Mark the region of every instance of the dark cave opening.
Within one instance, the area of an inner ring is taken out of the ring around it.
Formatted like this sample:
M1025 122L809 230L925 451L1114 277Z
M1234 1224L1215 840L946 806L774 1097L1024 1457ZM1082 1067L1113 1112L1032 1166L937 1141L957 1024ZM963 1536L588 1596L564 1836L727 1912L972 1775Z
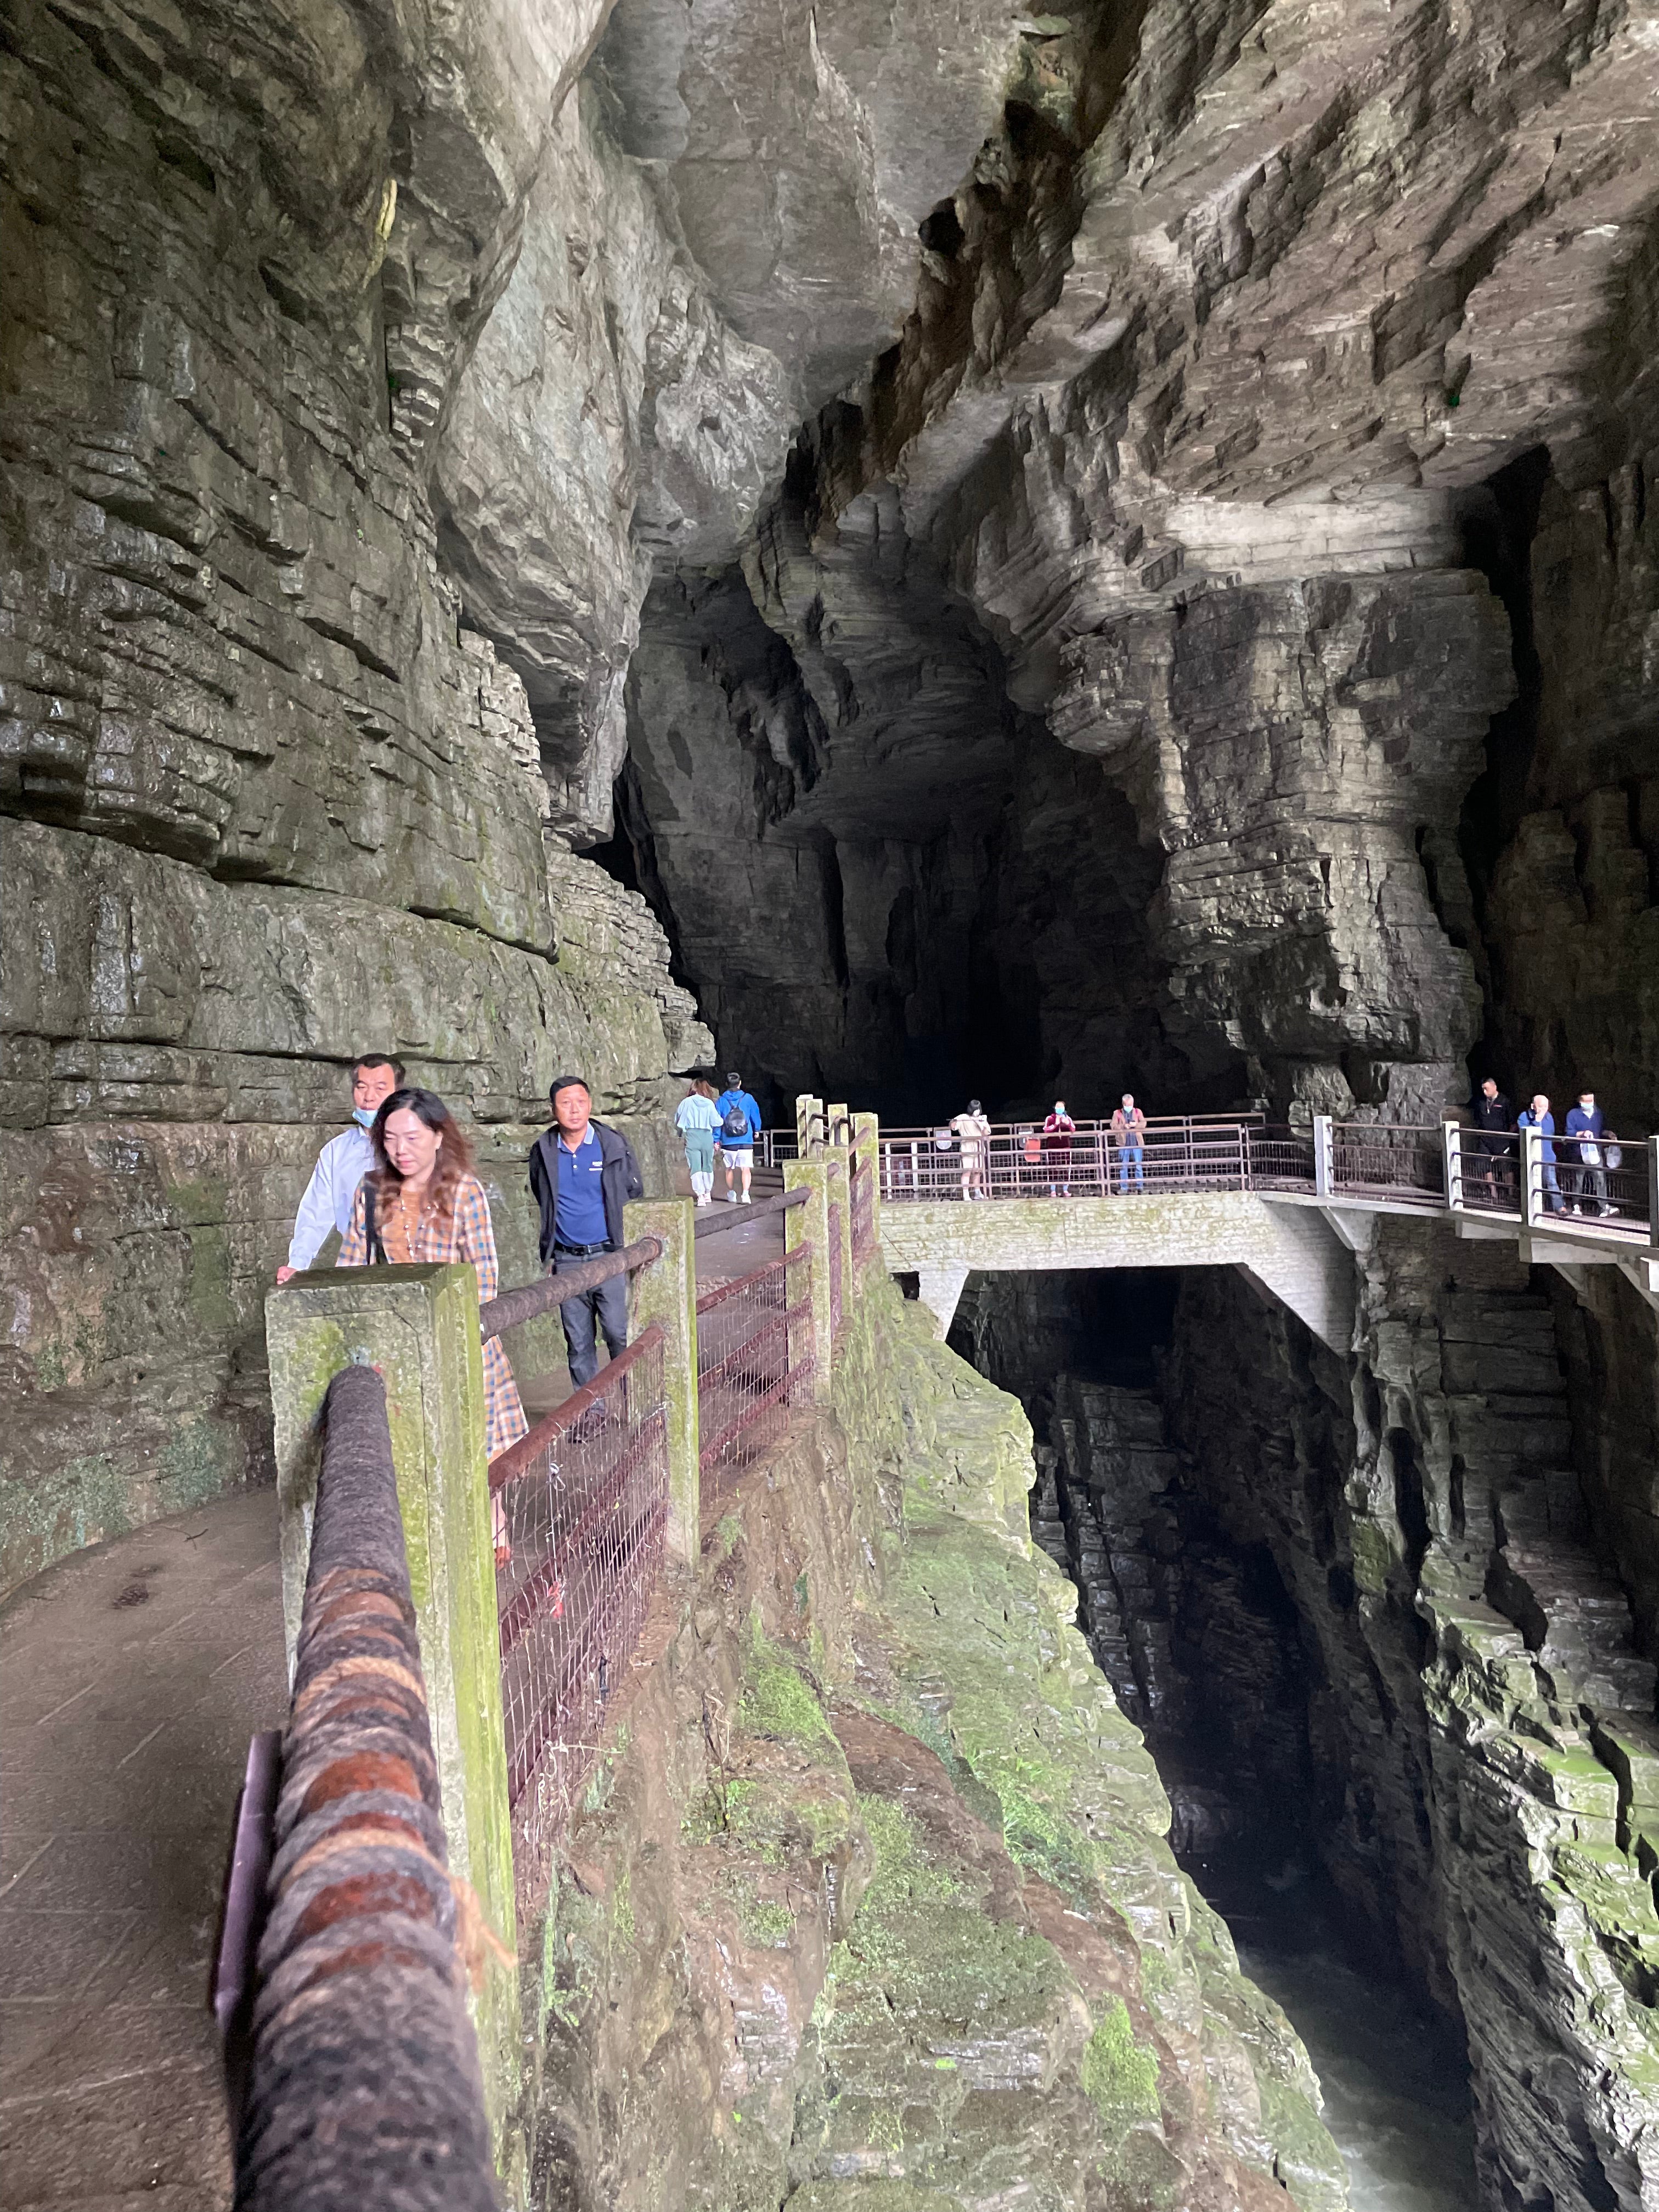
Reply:
M1170 1270L970 1277L950 1334L951 1346L1024 1403L1034 1426L1036 1477L1030 1504L1032 1539L1076 1585L1079 1626L1126 1714L1142 1732L1172 1806L1171 1844L1200 1892L1226 1919L1254 1978L1284 2003L1322 2068L1358 2206L1462 2212L1474 2194L1467 2033L1422 1893L1403 1904L1382 1872L1405 1834L1425 1866L1431 1849L1424 1762L1407 1741L1421 1731L1421 1629L1409 1607L1360 1609L1359 1563L1339 1531L1352 1427L1299 1323L1277 1322L1226 1269ZM1431 1535L1422 1473L1410 1435L1392 1428L1381 1451L1405 1562L1419 1563ZM1402 1748L1393 1793L1358 1751L1370 1729ZM1267 1350L1284 1334L1287 1372L1256 1395Z
M1153 921L1164 855L1141 836L1134 808L1097 761L1064 747L1040 718L1013 705L1000 648L878 499L832 552L805 550L811 471L805 473L769 550L780 562L763 610L744 571L652 592L628 682L629 754L615 796L616 835L591 856L647 900L671 941L676 976L697 995L722 1060L744 1067L771 1120L807 1090L910 1129L936 1126L978 1096L995 1120L1044 1114L1058 1095L1080 1116L1105 1115L1126 1087L1162 1112L1220 1109L1244 1095L1243 1058L1193 1044L1173 997Z

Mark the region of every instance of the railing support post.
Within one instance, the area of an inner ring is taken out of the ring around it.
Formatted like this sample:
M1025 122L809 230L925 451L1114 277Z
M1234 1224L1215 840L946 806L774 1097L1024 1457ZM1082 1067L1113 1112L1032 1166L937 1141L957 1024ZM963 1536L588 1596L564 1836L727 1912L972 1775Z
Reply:
M1523 1229L1529 1231L1538 1225L1543 1216L1542 1142L1540 1131L1529 1126L1521 1130L1520 1188L1520 1206Z
M632 1201L624 1208L625 1238L629 1243L647 1234L662 1241L662 1257L634 1274L630 1337L655 1321L664 1328L663 1369L666 1413L670 1504L665 1549L670 1559L694 1568L700 1555L700 1453L694 1202L689 1200Z
M796 1102L796 1117L798 1154L803 1159L814 1157L823 1146L824 1110L821 1103L813 1094L799 1094Z
M790 1208L784 1215L786 1252L795 1250L804 1244L811 1245L810 1275L814 1356L813 1401L826 1403L830 1395L834 1346L831 1322L828 1194L829 1168L822 1159L804 1159L784 1164L785 1190L805 1188L811 1194L805 1204Z
M854 1274L851 1194L851 1119L845 1106L831 1104L825 1109L828 1141L824 1156L831 1173L827 1194L831 1206L836 1209L842 1246L842 1319L853 1293Z
M374 1365L382 1375L451 1869L472 1887L491 1928L516 1955L514 1875L501 1684L494 1550L486 1473L483 1382L476 1272L462 1264L313 1271L266 1297L266 1331L274 1418L284 1614L290 1674L301 1618L321 1452L323 1401L331 1377L349 1364ZM473 2009L498 2165L505 2160L507 2121L517 2095L520 2033L516 1970L491 1963Z
M1334 1119L1331 1115L1315 1115L1312 1121L1315 1194L1318 1198L1328 1200L1332 1197L1334 1187Z
M880 1134L878 1117L872 1114L862 1113L853 1115L853 1150L858 1159L860 1173L868 1176L872 1253L880 1253Z
M1464 1210L1460 1127L1455 1121L1445 1121L1442 1125L1447 1206L1453 1212Z

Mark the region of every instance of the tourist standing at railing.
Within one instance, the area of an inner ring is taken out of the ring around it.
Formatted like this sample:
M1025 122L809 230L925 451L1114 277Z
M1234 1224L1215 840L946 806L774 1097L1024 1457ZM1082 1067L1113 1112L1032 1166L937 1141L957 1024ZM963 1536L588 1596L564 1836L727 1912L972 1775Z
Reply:
M498 1262L487 1197L474 1171L471 1145L441 1098L429 1091L411 1086L393 1091L381 1103L370 1133L377 1165L360 1182L337 1264L341 1267L465 1262L475 1267L481 1306L497 1295ZM483 1341L487 1457L492 1460L527 1431L528 1425L505 1352L497 1338ZM494 1502L495 1544L498 1565L510 1557L502 1508Z
M404 1082L403 1065L388 1056L371 1054L362 1056L352 1066L352 1126L323 1146L296 1215L286 1264L276 1269L276 1280L280 1285L312 1266L331 1230L343 1237L349 1222L357 1186L377 1162L369 1132L383 1101Z
M734 1170L741 1179L741 1203L750 1203L754 1146L761 1133L762 1123L757 1102L743 1086L739 1072L728 1072L726 1089L714 1102L720 1118L718 1143L725 1173L726 1202L736 1202L738 1195L733 1186Z
M631 1145L621 1133L592 1118L591 1094L584 1079L569 1074L556 1079L549 1096L556 1125L538 1137L529 1155L529 1184L541 1212L541 1260L556 1277L605 1253L621 1251L624 1243L623 1205L644 1195L644 1183ZM596 1323L613 1358L627 1346L628 1278L621 1273L560 1303L572 1384L580 1389L599 1372Z
M1580 1091L1577 1103L1566 1115L1564 1142L1562 1146L1563 1182L1571 1200L1567 1211L1577 1217L1588 1212L1606 1215L1614 1211L1607 1202L1607 1188L1604 1169L1604 1119L1592 1091L1587 1088Z
M1546 1212L1559 1212L1564 1207L1558 1176L1556 1148L1553 1141L1556 1128L1547 1095L1534 1094L1528 1108L1517 1118L1517 1127L1521 1131L1535 1130L1540 1138L1538 1148L1540 1163L1541 1194ZM1525 1168L1523 1142L1523 1173Z
M1144 1163L1146 1117L1132 1094L1125 1093L1111 1118L1110 1127L1112 1144L1119 1158L1120 1192L1127 1194L1132 1172L1137 1190L1145 1190Z
M1479 1133L1472 1148L1479 1163L1474 1171L1486 1185L1486 1196L1493 1203L1513 1180L1512 1164L1516 1146L1509 1133L1514 1125L1512 1104L1491 1076L1482 1080L1471 1107L1472 1119Z
M702 1078L693 1078L686 1097L677 1110L675 1120L685 1144L689 1174L696 1202L700 1206L712 1203L715 1140L722 1121L712 1085Z
M1077 1125L1068 1113L1063 1100L1057 1100L1043 1124L1043 1149L1049 1171L1048 1195L1070 1195L1071 1152Z
M960 1143L960 1187L962 1200L985 1199L988 1194L986 1186L986 1169L992 1127L978 1099L971 1099L965 1112L956 1116L950 1127Z

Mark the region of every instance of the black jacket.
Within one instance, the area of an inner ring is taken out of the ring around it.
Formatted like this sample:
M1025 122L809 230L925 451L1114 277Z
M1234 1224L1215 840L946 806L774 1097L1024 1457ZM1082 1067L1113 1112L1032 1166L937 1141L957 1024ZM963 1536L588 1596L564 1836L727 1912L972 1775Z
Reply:
M1489 1101L1483 1091L1476 1094L1472 1105L1473 1117L1477 1127L1485 1131L1496 1133L1509 1130L1513 1125L1512 1103L1501 1091ZM1479 1141L1479 1149L1488 1154L1503 1154L1514 1150L1513 1146L1487 1137Z
M644 1197L643 1180L632 1147L624 1135L594 1118L590 1126L599 1138L601 1150L601 1191L609 1246L620 1250L624 1243L623 1203ZM544 1265L550 1264L554 1254L556 1212L558 1177L555 1147L561 1140L556 1126L544 1132L536 1141L529 1155L529 1186L538 1204L541 1217L540 1254Z

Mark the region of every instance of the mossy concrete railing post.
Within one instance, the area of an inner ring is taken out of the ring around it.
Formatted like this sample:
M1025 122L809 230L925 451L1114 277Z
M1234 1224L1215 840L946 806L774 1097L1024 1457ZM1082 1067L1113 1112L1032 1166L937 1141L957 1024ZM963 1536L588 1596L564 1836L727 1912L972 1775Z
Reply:
M871 1236L869 1256L878 1255L880 1249L880 1185L879 1121L873 1114L861 1113L853 1115L853 1150L858 1162L860 1174L868 1176Z
M824 1109L829 1140L824 1156L830 1168L830 1201L835 1210L842 1243L842 1271L843 1318L854 1291L853 1227L851 1215L851 1189L852 1138L851 1118L844 1104L831 1103Z
M286 1641L292 1679L321 1455L323 1400L332 1376L351 1363L375 1366L385 1378L387 1413L450 1866L475 1892L490 1927L516 1955L514 1875L501 1684L494 1552L486 1469L483 1380L476 1271L467 1263L311 1272L270 1292L266 1302L266 1332L273 1407ZM516 1970L490 1961L473 2010L498 2164L506 2172L508 2124L518 2097L520 2028Z
M660 1323L665 1334L663 1370L667 1418L670 1504L665 1547L671 1558L694 1567L700 1555L700 1454L694 1206L690 1200L635 1201L625 1207L625 1237L629 1243L647 1235L659 1238L664 1246L661 1257L634 1275L630 1338L654 1322Z
M815 1157L822 1146L823 1133L823 1106L813 1094L799 1094L796 1100L796 1124L799 1157L804 1159Z
M805 1188L810 1194L805 1203L788 1209L784 1215L786 1252L811 1245L809 1269L815 1366L813 1395L817 1402L827 1402L830 1394L834 1342L831 1320L828 1194L829 1170L821 1159L803 1159L784 1164L785 1190Z

